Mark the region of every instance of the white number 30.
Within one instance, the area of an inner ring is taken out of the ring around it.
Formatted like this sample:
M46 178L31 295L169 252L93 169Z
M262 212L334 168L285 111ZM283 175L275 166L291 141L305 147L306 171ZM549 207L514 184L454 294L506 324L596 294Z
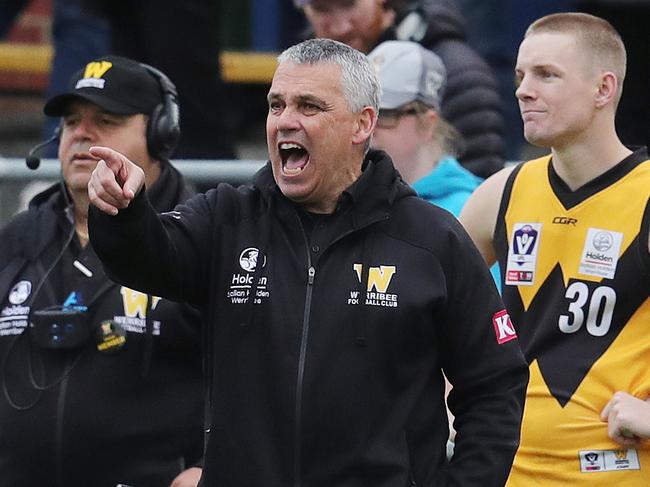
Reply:
M616 301L616 293L613 288L606 286L602 286L595 288L590 298L588 286L582 282L573 282L566 290L565 297L571 300L569 304L567 315L560 315L558 322L559 329L565 333L574 333L580 329L585 319L585 314L584 307L588 303L586 323L586 331L593 336L600 337L606 335L610 328Z

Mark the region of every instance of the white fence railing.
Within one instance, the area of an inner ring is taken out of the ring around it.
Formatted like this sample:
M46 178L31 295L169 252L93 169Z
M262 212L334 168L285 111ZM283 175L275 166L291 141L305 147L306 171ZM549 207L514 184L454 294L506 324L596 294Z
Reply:
M5 224L16 212L25 207L31 193L44 186L38 182L46 182L54 181L60 177L60 162L55 159L42 159L38 169L34 170L27 168L24 159L0 157L0 226ZM250 181L252 177L266 162L261 160L176 160L171 163L184 175L187 180L203 188L222 182L229 182L233 184L242 184Z

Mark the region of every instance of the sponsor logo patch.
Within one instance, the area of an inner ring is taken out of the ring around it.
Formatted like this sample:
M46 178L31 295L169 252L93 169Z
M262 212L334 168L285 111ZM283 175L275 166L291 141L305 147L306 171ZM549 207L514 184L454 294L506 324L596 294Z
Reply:
M517 338L516 331L510 319L508 312L504 309L494 314L492 319L497 341L498 344L502 344Z
M640 465L636 449L628 449L626 450L585 450L579 452L580 464L581 473L590 473L625 470L640 470Z
M623 238L623 234L619 232L614 232L606 230L594 228L589 228L585 240L579 267L579 272L582 274L613 279L615 274Z
M226 298L233 304L244 304L248 302L254 282L254 278L253 274L257 268L259 256L259 249L252 247L248 247L241 252L238 260L239 266L245 273L238 272L232 273L230 285L226 294ZM260 276L255 287L255 292L254 303L259 304L265 299L270 298L270 293L268 289L268 278L265 276ZM261 264L263 269L266 265L267 261L265 254Z

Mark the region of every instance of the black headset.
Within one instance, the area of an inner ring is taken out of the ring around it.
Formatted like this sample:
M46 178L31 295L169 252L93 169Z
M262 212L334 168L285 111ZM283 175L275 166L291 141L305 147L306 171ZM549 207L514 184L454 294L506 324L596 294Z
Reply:
M163 101L155 107L149 118L146 131L146 140L148 153L155 159L162 161L169 159L177 145L180 137L180 113L177 90L172 81L158 69L144 63L137 63L156 79L161 89L163 96ZM29 152L26 158L26 166L34 171L40 166L41 159L35 154L50 144L59 141L62 128L59 123L51 137L33 147Z
M180 137L180 113L177 90L172 81L161 71L151 66L144 63L138 63L144 68L157 80L161 88L163 95L163 102L155 107L149 119L146 134L147 147L150 155L156 159L161 160L166 160L170 157L177 145Z

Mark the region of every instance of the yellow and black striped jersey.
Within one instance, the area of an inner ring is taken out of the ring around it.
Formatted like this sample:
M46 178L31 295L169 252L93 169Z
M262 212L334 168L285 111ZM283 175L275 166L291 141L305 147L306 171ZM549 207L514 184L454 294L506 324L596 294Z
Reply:
M646 149L634 153L605 173L575 191L571 191L553 170L550 156L525 163L515 169L506 183L494 234L495 246L503 279L503 296L530 367L530 378L523 421L521 442L507 487L603 485L621 487L650 485L650 441L637 448L625 448L608 439L607 424L600 420L600 412L615 392L621 390L644 399L650 395L650 265L648 242L650 183L650 163Z

